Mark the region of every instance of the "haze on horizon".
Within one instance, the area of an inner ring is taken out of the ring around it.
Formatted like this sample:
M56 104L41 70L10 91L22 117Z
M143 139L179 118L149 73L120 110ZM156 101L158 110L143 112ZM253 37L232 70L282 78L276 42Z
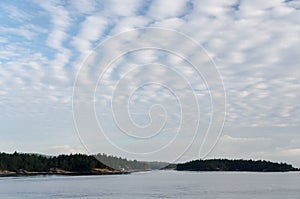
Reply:
M11 152L17 151L49 154L72 153L88 153L80 141L74 126L72 110L72 101L73 87L77 72L86 58L97 45L116 34L137 28L156 27L175 30L188 36L203 46L215 64L223 81L227 98L226 105L226 120L224 129L216 146L207 158L228 158L263 159L281 162L288 162L300 168L300 66L300 0L282 0L252 1L248 0L197 1L173 0L161 1L157 0L149 1L134 0L128 1L85 1L81 0L67 1L9 1L5 0L0 2L1 11L0 18L0 100L0 151ZM121 60L115 64L113 69L106 74L105 79L108 88L114 85L117 78L126 72L126 64L162 63L174 67L183 63L175 57L169 57L162 52L145 51L140 54ZM170 102L170 94L154 86L141 90L132 97L134 103L141 99L147 102L158 102L167 106L166 111L179 110L175 103ZM183 67L183 74L188 74L199 97L199 104L205 113L208 96L204 83L193 76L187 67ZM147 124L149 118L145 117L144 106L132 106L133 119L141 125ZM100 99L98 113L105 115L105 111L110 108L110 89L98 91L107 98ZM139 71L139 78L143 79L161 72L145 70ZM175 114L166 132L172 132L178 118ZM113 155L115 151L96 151L92 145L87 145L90 152L106 152ZM155 160L168 161L168 154L162 154ZM194 159L193 153L187 153L183 160ZM173 78L165 75L164 81L172 84ZM108 123L107 129L115 129Z

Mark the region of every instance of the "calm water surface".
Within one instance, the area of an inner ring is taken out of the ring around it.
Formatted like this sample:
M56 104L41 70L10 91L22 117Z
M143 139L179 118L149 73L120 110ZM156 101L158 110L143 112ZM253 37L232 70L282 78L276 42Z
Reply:
M240 172L236 173L232 172L187 172L165 171L151 171L153 172L136 173L128 175L106 176L81 176L73 177L59 176L12 178L0 178L0 198L10 199L21 198L63 198L75 198L94 199L98 198L113 199L132 199L137 198L141 199L176 198L186 198L190 199L209 198L214 199L218 198L227 199L255 198L270 199L300 199L300 172L282 173L256 173Z

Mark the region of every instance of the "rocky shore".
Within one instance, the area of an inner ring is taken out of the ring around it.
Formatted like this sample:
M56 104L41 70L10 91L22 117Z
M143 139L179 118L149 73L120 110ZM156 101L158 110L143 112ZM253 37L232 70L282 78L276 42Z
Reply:
M117 170L101 169L96 168L90 171L81 172L67 171L59 169L51 169L50 171L44 172L40 172L28 171L21 169L17 171L10 171L6 170L0 171L0 177L15 177L30 176L49 175L55 175L74 176L94 175L114 175L129 174L132 172L130 171L123 171Z

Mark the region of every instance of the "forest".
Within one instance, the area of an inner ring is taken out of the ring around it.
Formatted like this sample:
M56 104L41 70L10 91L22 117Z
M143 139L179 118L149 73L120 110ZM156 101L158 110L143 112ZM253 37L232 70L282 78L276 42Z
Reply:
M117 157L104 154L91 155L77 154L50 156L36 154L20 153L16 152L11 154L5 153L0 153L0 172L9 171L18 173L19 171L34 172L49 172L58 170L72 172L84 172L88 173L95 170L124 171L142 171L158 169L174 169L180 171L251 171L262 172L295 171L299 171L299 169L285 163L277 163L261 160L236 160L220 159L200 160L196 160L185 163L177 164L170 164L162 162L145 162L134 160L128 160L124 158Z
M142 162L135 160L128 160L124 158L117 157L104 154L91 155L77 154L62 155L54 156L48 156L36 154L21 153L16 152L12 154L4 153L0 153L0 171L13 171L15 172L21 170L31 171L38 172L46 172L57 169L74 172L88 172L96 168L99 169L122 170L148 170L157 169L167 165L167 163L157 162Z
M78 171L80 172L85 171L89 171L93 168L109 168L103 164L96 159L92 156L85 155L79 154L67 155L51 156L47 156L36 154L32 154L20 153L16 152L12 154L0 153L0 170L17 171L21 169L23 170L30 171L40 172L45 171L50 171L50 169L59 169L69 171Z
M196 160L181 164L177 164L176 170L181 171L242 171L265 172L276 172L295 171L299 171L299 169L295 168L291 165L284 163L276 163L268 161L262 160L244 160L240 159L240 160L217 159L216 159L212 159L208 160Z

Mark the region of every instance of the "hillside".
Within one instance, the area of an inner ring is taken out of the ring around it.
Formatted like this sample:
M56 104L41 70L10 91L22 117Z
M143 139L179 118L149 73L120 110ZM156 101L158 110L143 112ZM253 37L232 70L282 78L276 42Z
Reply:
M76 154L53 156L47 156L38 154L34 154L20 153L16 152L12 154L4 153L0 153L0 175L4 176L19 175L35 175L42 174L49 175L53 174L70 175L74 175L85 174L83 175L111 174L128 173L134 171L149 170L158 169L167 165L167 163L157 162L142 162L135 160L126 160L128 159L113 156L109 156L105 154L98 154L94 156L92 155Z
M212 159L208 160L196 160L181 164L177 164L176 170L181 171L244 171L267 172L278 172L295 171L299 171L299 169L295 168L291 165L284 163L274 163L274 162L258 160L259 161L249 160L238 160L218 159Z

